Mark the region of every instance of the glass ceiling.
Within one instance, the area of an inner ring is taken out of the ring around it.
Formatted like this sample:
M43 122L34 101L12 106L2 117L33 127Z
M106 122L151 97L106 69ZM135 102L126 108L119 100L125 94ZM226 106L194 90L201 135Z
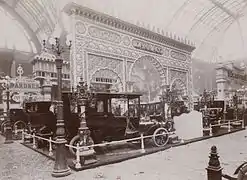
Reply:
M139 25L156 32L163 30L191 40L195 43L196 49L193 53L193 58L195 58L210 62L214 62L247 58L246 44L247 36L247 25L246 21L247 5L247 0L102 0L16 0L3 0L3 4L11 9L27 23L28 27L36 36L39 42L43 39L51 34L58 23L61 16L61 10L65 4L72 1L82 5L135 24Z
M35 53L37 52L35 47L33 43L30 39L25 30L16 19L11 16L6 10L1 7L0 8L0 21L3 25L0 29L0 35L1 33L0 40L0 48L8 49L13 50L17 50L25 52L31 52Z

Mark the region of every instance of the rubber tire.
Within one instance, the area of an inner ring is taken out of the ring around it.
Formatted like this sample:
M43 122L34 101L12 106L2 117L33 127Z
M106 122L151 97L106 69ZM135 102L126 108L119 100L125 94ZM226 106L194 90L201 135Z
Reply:
M247 180L247 165L243 166L245 167L242 167L238 173L238 175L237 180L245 180L246 179Z
M24 129L26 129L27 125L26 123L21 120L19 120L15 122L13 126L13 130L15 130L15 125L18 123L22 123L24 125Z
M79 135L75 135L77 136L74 136L71 140L69 144L71 146L77 146L73 144L78 140L80 140L80 139ZM76 155L76 152L74 148L70 147L69 148L69 152L70 150L71 154Z
M168 135L169 131L168 133L167 129L161 127L161 128L156 129L153 134L152 140L154 145L157 147L162 147L166 145L168 143L169 139L169 133ZM164 144L160 145L156 143L155 136L158 132L158 131L162 130L166 132L167 134L167 138Z
M6 121L4 122L2 122L1 125L1 133L4 134L5 134L4 129L4 125L8 122Z

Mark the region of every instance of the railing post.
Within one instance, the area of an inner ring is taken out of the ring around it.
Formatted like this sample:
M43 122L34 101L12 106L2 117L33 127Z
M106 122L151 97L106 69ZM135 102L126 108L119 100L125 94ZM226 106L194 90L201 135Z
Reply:
M219 161L219 157L217 151L217 147L212 145L210 154L209 159L210 157L209 161L207 169L206 167L207 173L207 180L222 180L222 169Z
M52 140L50 136L49 138L49 154L47 155L52 156L53 156L52 147Z
M25 130L23 128L22 133L22 142L25 143Z
M18 134L17 128L17 125L15 125L14 127L14 131L16 138Z
M141 133L141 153L145 153L144 140L143 133Z
M231 132L230 119L228 122L228 132Z
M75 167L76 169L80 169L82 167L80 161L80 152L79 148L80 150L79 143L77 143L76 148L76 162Z
M36 143L35 134L33 133L32 137L33 135L33 148L36 149L37 148Z
M210 134L208 135L212 136L213 135L212 132L212 127L211 122L209 126L210 130Z

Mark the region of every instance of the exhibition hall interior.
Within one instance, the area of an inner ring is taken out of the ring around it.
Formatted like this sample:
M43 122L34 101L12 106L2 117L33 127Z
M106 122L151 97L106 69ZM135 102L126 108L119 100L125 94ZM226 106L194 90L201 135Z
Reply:
M58 178L79 179L100 179L113 180L138 179L142 180L159 179L199 179L216 180L229 179L242 180L247 179L247 154L246 150L247 98L247 0L101 0L0 0L0 21L3 25L0 29L0 159L1 179L54 179Z

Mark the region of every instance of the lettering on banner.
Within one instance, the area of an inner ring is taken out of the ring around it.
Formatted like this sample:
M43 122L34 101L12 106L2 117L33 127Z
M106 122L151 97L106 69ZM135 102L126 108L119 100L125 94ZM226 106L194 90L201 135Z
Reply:
M161 55L164 53L163 50L163 48L156 45L154 45L150 43L142 41L135 39L133 39L132 42L133 47L138 49L150 52Z

